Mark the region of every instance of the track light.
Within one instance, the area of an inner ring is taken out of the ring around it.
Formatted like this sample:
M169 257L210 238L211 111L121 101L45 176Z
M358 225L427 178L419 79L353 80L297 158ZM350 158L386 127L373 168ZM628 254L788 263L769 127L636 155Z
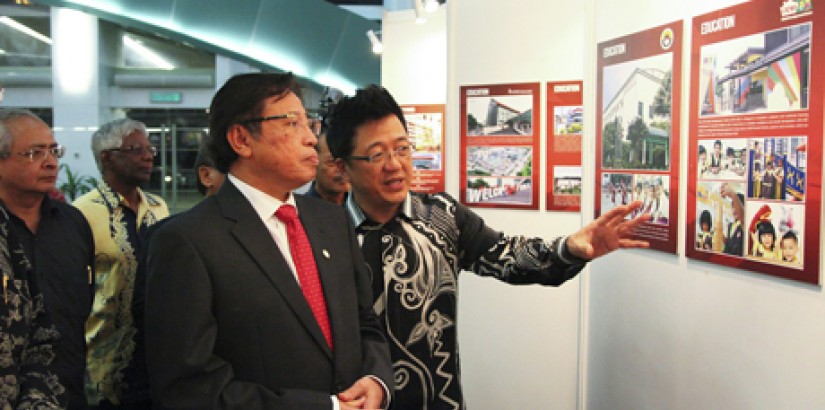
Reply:
M166 70L170 70L175 69L175 66L166 60L160 55L139 42L123 34L122 38L123 44L145 59L151 62L158 68Z
M52 40L48 37L43 35L27 26L22 24L11 18L7 16L0 16L0 23L8 26L29 36L37 39L47 44L52 45Z
M423 3L424 0L413 0L414 5L415 19L416 24L422 24L426 22L425 9Z
M373 30L368 30L366 34L372 46L372 50L374 54L381 54L383 50L383 45L377 35L380 33Z

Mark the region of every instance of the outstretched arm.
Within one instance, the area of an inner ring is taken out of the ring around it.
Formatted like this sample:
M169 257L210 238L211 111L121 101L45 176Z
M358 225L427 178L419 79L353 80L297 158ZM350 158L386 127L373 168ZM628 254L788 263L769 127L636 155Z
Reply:
M591 260L602 256L620 248L646 248L650 245L647 241L632 239L635 228L647 222L652 218L648 213L626 221L625 217L642 206L642 201L635 201L629 204L617 207L604 214L567 238L567 249L572 255L582 259Z

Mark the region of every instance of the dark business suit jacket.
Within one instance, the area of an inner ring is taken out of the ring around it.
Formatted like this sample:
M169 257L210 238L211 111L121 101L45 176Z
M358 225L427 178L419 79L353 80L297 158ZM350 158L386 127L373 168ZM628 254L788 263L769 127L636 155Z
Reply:
M369 279L353 229L342 207L314 199L296 196L296 205L313 249L326 299L333 336L334 352L330 350L295 278L270 234L248 201L231 182L227 181L218 193L170 221L157 231L149 244L146 298L146 326L147 362L154 399L163 409L330 409L333 405L330 396L348 388L362 376L375 375L392 389L392 373L386 341L372 310Z

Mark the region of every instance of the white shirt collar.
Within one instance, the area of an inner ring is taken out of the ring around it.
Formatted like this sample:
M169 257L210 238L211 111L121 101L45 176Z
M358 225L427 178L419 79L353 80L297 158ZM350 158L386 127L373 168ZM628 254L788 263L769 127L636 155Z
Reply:
M273 197L266 193L244 182L230 173L228 178L233 184L251 204L254 209L261 219L265 221L273 217L274 213L284 204L289 204L296 207L294 195L290 192L285 202Z

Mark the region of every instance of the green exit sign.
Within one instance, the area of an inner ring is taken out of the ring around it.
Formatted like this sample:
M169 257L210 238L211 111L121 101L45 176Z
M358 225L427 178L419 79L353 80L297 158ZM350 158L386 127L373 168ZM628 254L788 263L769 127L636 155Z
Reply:
M155 91L150 93L150 103L182 103L182 92L164 91Z

